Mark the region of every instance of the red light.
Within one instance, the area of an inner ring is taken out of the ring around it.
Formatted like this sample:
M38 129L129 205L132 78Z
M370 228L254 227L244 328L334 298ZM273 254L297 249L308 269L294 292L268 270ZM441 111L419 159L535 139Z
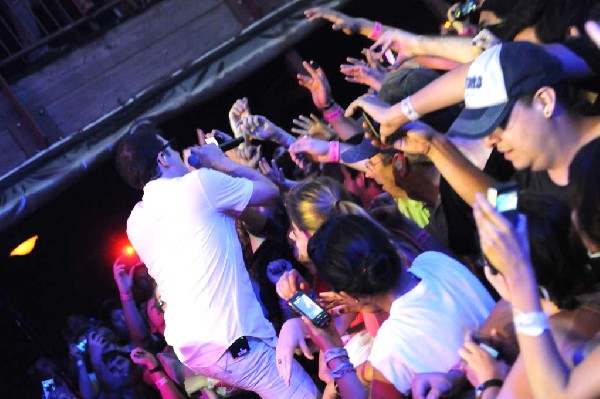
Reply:
M124 254L128 256L132 256L136 254L136 252L134 248L130 245L127 245L123 250Z

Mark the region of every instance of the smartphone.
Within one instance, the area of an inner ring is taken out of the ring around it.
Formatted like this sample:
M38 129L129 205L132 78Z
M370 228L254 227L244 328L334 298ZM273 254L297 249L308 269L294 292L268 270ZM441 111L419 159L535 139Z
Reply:
M87 338L83 337L76 345L77 349L81 352L83 353L84 352L87 350L88 342Z
M327 326L331 320L331 316L305 293L299 290L288 302L289 305L299 313L308 318L316 326L320 328Z
M518 216L519 195L518 197L519 188L516 182L512 181L508 182L499 184L489 188L487 192L487 198L491 205L495 207L497 211L505 217L515 226Z
M379 124L373 121L373 120L368 114L363 111L362 116L364 120L367 125L367 129L373 138L375 138L379 139L380 135L378 130L379 128Z
M46 380L42 380L41 382L43 393L43 397L44 399L48 399L51 397L51 393L56 390L56 386L54 380L52 379L48 379Z

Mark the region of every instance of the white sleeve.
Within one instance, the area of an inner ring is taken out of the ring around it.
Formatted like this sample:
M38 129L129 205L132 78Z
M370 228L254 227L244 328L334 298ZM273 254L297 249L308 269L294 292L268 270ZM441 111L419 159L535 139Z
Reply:
M243 178L232 177L223 173L210 169L203 168L198 170L198 175L202 188L213 207L220 211L230 211L241 212L246 208L253 192L253 184L250 180Z

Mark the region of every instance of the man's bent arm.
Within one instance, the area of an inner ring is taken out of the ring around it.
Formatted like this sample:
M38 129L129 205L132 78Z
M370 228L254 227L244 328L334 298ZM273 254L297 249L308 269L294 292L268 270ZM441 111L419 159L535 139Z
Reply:
M253 185L252 194L247 206L255 206L270 205L275 202L279 194L279 190L275 184L263 174L256 170L239 164L225 157L225 160L218 165L214 165L214 169L224 173L233 177L238 177L245 178L251 181Z

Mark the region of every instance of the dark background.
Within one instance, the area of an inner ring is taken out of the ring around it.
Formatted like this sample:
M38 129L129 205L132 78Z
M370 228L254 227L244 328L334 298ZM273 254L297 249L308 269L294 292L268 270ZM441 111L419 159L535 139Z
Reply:
M57 198L14 227L0 234L0 354L1 398L40 398L39 381L28 375L27 370L41 354L66 357L66 346L61 335L61 327L66 315L74 313L97 317L100 303L106 298L117 294L112 277L112 263L126 239L124 228L129 212L142 194L125 185L118 176L112 160L91 170L88 175ZM194 138L196 126L208 131L215 128L228 132L227 111L237 98L248 96L253 113L265 115L283 128L290 129L292 117L315 112L308 91L298 86L295 76L290 72L282 55L228 92L161 125L168 138L173 137L188 143ZM315 61L323 67L330 80L335 98L343 107L366 90L362 86L345 83L339 72L339 66L348 55L360 58L360 49L369 45L370 40L331 31L329 23L324 25L295 48L303 59ZM355 1L343 12L376 20L415 32L435 34L437 27L428 9L418 0L389 1L381 0ZM23 257L9 257L10 250L34 234L41 236L33 253Z

